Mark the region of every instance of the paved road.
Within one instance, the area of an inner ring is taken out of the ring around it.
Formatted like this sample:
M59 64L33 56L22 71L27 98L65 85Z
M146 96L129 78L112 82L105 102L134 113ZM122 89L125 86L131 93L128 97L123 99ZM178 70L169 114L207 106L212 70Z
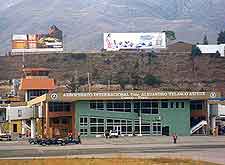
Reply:
M225 164L225 145L224 138L192 137L192 141L186 140L190 138L188 138L177 144L172 144L170 140L165 138L158 137L154 137L156 141L150 137L128 138L127 136L126 138L114 139L109 140L92 138L94 139L83 139L83 144L79 145L55 146L48 146L44 147L36 145L30 145L25 142L0 142L0 158L7 159L21 158L22 159L26 158L41 157L79 157L110 157L117 156L142 157L174 157L191 158L199 160L204 160L222 164ZM143 143L136 143L139 139ZM151 143L147 143L150 141L151 139Z

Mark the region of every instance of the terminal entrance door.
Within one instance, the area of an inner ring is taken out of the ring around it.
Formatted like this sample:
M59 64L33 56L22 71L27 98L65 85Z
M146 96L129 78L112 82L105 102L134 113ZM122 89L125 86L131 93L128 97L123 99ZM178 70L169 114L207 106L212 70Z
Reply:
M162 135L170 136L169 135L169 126L166 126L162 127Z
M120 134L121 136L121 125L114 125L113 128L113 130L117 131L119 136Z

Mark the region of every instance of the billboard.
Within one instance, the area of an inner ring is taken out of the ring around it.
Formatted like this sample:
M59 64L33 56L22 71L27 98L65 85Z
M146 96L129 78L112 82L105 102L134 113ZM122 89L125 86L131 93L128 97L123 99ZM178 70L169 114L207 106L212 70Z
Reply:
M63 51L63 42L62 31L57 28L57 27L53 25L48 29L48 33L46 34L41 33L33 34L13 34L12 37L12 52L33 52L56 51Z
M116 51L122 49L159 49L166 48L166 37L165 33L160 32L156 33L158 32L154 33L104 33L104 49L110 51Z

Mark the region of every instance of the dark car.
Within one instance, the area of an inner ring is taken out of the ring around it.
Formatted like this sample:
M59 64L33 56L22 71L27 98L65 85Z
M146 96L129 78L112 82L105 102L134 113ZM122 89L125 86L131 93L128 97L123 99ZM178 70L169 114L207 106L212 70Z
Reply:
M34 145L34 144L38 144L43 140L40 138L31 138L27 141L31 144Z
M78 144L81 143L77 140L70 137L69 137L65 139L65 144Z
M52 139L43 139L38 143L43 146L50 145L61 145L62 146L66 144L65 141L66 140L60 139L50 138Z

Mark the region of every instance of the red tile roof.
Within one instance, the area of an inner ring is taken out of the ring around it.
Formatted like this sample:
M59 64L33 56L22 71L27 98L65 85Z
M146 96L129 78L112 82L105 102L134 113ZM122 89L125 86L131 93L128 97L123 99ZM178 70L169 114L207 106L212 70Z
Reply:
M24 67L23 72L32 71L50 71L50 69L46 68L25 68Z
M20 90L34 90L43 89L50 90L55 89L55 84L54 79L22 79L21 85L20 86Z

